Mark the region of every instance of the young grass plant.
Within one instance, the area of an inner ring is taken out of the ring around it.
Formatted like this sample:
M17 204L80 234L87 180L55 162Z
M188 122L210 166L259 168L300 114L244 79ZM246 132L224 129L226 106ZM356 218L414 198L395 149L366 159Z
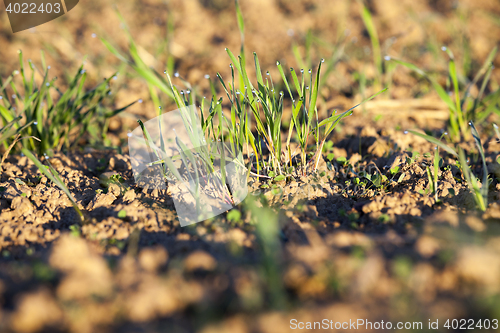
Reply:
M362 5L361 15L362 19L369 35L372 46L372 50L374 63L377 73L376 85L380 84L383 67L382 69L382 57L380 43L377 31L373 22L371 13L370 13L369 9L365 6L361 0L357 1Z
M255 168L249 168L250 173L257 176L267 176L259 174L262 168L277 175L289 174L288 170L292 165L293 154L289 145L295 133L300 146L300 156L304 174L310 163L316 171L320 160L322 146L339 122L345 117L351 114L353 109L377 95L373 96L340 115L334 114L320 123L318 119L317 101L320 82L321 62L318 66L318 70L314 76L310 70L306 74L302 69L300 76L291 68L293 88L289 83L281 64L277 63L278 69L283 79L292 103L292 117L284 150L282 139L282 119L284 108L284 93L277 90L268 71L264 80L257 55L253 54L257 80L255 84L250 81L246 68L244 53L243 34L244 26L240 10L236 10L242 40L241 53L237 58L228 48L226 50L232 62L231 67L232 77L230 83L224 80L218 72L217 76L231 104L230 117L226 117L222 111L222 99L217 97L215 88L211 83L213 95L209 104L203 99L200 106L201 112L200 116L203 131L208 139L226 141L231 143L230 147L246 148L248 155L252 149L255 160ZM111 52L134 69L136 73L147 81L154 104L160 110L158 94L156 88L173 98L179 108L195 103L195 93L188 94L193 88L189 83L181 79L187 89L185 94L174 89L170 81L163 78L155 71L144 64L137 51L137 47L128 31L129 40L129 59L123 56L106 40L102 40ZM308 142L313 136L316 141L317 149L313 159L307 161ZM256 122L256 134L251 130L251 114ZM324 136L320 138L320 130L324 126ZM266 148L269 153L266 162L264 158ZM298 97L297 101L293 96L292 88ZM235 81L235 67L239 78ZM188 98L190 94L190 101L186 104Z
M166 79L143 61L139 53L139 48L133 38L123 17L118 10L116 12L123 26L129 42L128 52L125 56L107 40L104 38L100 38L102 42L110 52L123 62L130 66L138 76L142 78L147 82L152 100L156 109L161 111L158 90L171 98L175 98ZM170 60L167 64L168 71L173 70L173 64ZM166 69L164 73L168 73ZM186 82L187 85L190 85Z
M390 60L389 56L384 56L387 52L389 47L393 44L397 37L390 38L381 43L377 30L373 21L373 16L368 7L363 0L358 0L360 7L361 17L370 39L373 61L373 65L375 69L375 74L373 82L373 87L377 90L381 89L381 87L390 87L392 83L392 74L398 64L386 61L385 62L381 59ZM354 76L359 83L359 91L364 99L367 81L367 77L363 71L353 73Z
M459 152L459 159L462 170L468 185L472 193L477 206L481 211L485 211L487 206L487 184L483 184L480 186L475 175L473 173L468 166L464 151L460 147ZM483 194L485 190L483 189L486 188L486 198Z
M282 247L280 243L280 232L279 215L273 210L269 206L262 196L259 203L255 197L245 201L245 207L251 214L252 221L256 226L256 233L258 245L262 250L262 271L269 286L269 297L271 307L280 310L284 309L287 302L287 294L283 287L281 269Z
M493 68L492 60L494 59L497 52L497 47L493 48L479 71L471 82L467 86L462 92L456 67L456 62L453 53L447 48L443 46L443 50L449 55L448 72L449 78L452 84L453 94L452 96L441 86L436 78L426 73L415 65L396 59L392 60L414 71L420 75L428 79L439 96L446 104L449 109L449 117L448 130L451 140L455 142L462 140L467 140L470 136L467 127L468 121L482 122L492 113L500 114L500 108L496 105L500 99L500 88L486 96L485 95L486 88L489 82ZM476 97L472 97L470 93L471 87L477 84L483 77L483 80Z
M69 83L68 89L64 93L54 85L57 78L49 79L49 67L46 66L44 56L42 51L42 70L38 69L33 62L29 61L29 67L27 71L24 66L23 55L19 50L20 71L16 71L3 82L0 78L0 119L5 128L9 128L11 133L23 134L23 146L35 150L40 154L51 154L52 152L75 147L84 134L93 126L103 126L107 119L121 112L134 103L128 105L122 108L110 111L103 107L102 103L110 91L109 86L110 81L114 75L104 81L92 90L85 92L84 87L87 75L82 65L77 71ZM2 136L1 142L7 150L9 144L9 139ZM14 79L15 74L20 74L22 84L17 84ZM41 83L37 84L35 77L37 71L41 77ZM35 143L35 138L39 139L40 143Z
M246 177L241 153L235 145L224 140L224 134L222 130L216 130L212 123L212 130L223 138L216 141L206 142L205 131L209 125L207 121L202 121L204 129L202 129L195 106L189 102L188 94L178 90L171 82L169 75L167 74L168 79L178 110L161 115L145 124L139 119L139 123L144 139L140 139L141 134L134 132L128 142L131 149L131 157L135 160L145 159L152 162L146 166L159 166L162 179L167 180L172 191L184 194L175 197L173 202L183 210L178 212L181 225L185 225L211 217L217 211L224 211L223 207L232 207L243 199L247 191L239 187L239 180ZM220 103L211 103L210 117L218 116L220 125L224 120ZM141 146L146 148L149 153L149 157L137 153ZM137 168L138 173L136 179L140 178L141 168ZM173 156L167 155L173 152ZM184 207L193 207L188 209Z
M219 142L230 142L229 148L234 149L246 150L249 163L249 173L259 177L288 176L293 169L293 159L296 153L291 151L292 139L297 140L300 150L301 170L304 175L308 171L316 171L321 158L322 147L336 126L342 119L351 114L353 109L386 90L381 91L341 114L334 114L323 120L319 121L317 104L320 81L321 68L323 60L319 63L317 72L313 74L311 69L306 74L302 69L299 75L291 68L291 86L280 62L276 63L291 102L292 113L285 146L281 136L283 131L282 125L285 106L285 94L277 89L268 71L264 79L257 55L254 52L254 62L256 73L256 82L251 81L247 72L244 50L244 24L239 2L236 1L236 14L241 37L241 53L237 58L228 48L226 50L231 61L231 80L226 82L218 72L217 76L230 102L230 116L226 116L222 109L222 101L211 81L212 95L211 101L202 100L200 117L203 132L207 139ZM187 89L185 94L173 86L168 75L168 82L155 71L144 64L137 51L137 47L127 29L129 40L129 54L126 58L105 40L101 40L113 54L131 66L137 74L147 81L154 104L160 110L157 89L174 99L179 108L195 103L195 94L190 84L181 79ZM310 141L315 141L316 150L311 159L307 158ZM252 115L256 125L256 132L252 131L251 124ZM266 174L260 174L263 169Z
M483 175L481 185L468 165L464 150L459 147L458 152L441 141L431 136L415 131L407 131L413 134L419 136L436 145L436 150L434 156L434 171L432 177L429 167L427 169L427 173L432 192L435 196L436 202L440 201L437 195L437 184L440 160L439 155L439 148L441 148L458 159L461 170L474 197L478 209L482 211L486 210L488 203L488 185L489 187L488 172L484 151L478 132L472 120L469 124L471 129L471 133L473 137L482 160Z
M313 165L311 171L316 171L320 161L322 149L329 136L342 119L352 114L353 109L388 89L382 90L350 109L340 114L335 113L320 122L318 116L317 102L320 83L321 68L323 59L319 64L315 75L310 69L306 75L302 69L298 76L294 68L289 68L293 87L289 82L280 62L276 62L278 69L291 101L292 114L284 151L282 147L281 131L284 101L283 92L277 93L271 75L267 71L265 83L262 74L262 70L257 55L254 53L254 61L256 72L256 86L250 81L241 56L237 59L231 51L227 49L228 54L243 81L243 86L241 90L234 88L229 90L219 74L220 80L229 97L243 94L243 100L250 109L257 125L258 138L263 138L269 152L269 162L267 166L267 170L279 175L289 174L287 166L291 167L294 155L291 150L291 140L294 133L300 148L300 155L302 174L306 173L310 165ZM307 156L310 139L314 139L316 146L316 150L312 158L307 161ZM237 98L230 98L233 109L241 109ZM255 155L263 157L262 149L258 149L252 145ZM256 138L248 129L247 136L251 142L255 142ZM260 167L257 161L257 174ZM261 140L256 141L259 145Z

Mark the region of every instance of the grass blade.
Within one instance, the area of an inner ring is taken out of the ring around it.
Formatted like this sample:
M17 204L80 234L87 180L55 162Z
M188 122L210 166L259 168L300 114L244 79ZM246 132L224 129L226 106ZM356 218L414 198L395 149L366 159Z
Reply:
M242 13L241 8L239 2L239 0L235 0L235 4L237 17L238 27L240 32L242 43L243 45L244 37L244 22Z
M431 143L436 145L444 150L449 153L457 157L458 157L458 155L456 151L439 140L431 136L412 130L408 130L408 132L409 132L422 138L423 138Z
M480 153L482 159L483 169L483 178L481 190L484 202L487 202L488 198L488 170L486 164L483 146L481 142L479 134L473 122L471 121L470 123L472 134L477 146Z
M478 207L481 211L486 211L486 206L485 201L478 184L475 175L471 171L467 163L464 152L460 147L459 150L459 159L462 170L468 185L473 194L476 203ZM487 186L484 183L483 186Z
M25 148L23 148L22 151L37 167L40 171L63 191L72 203L73 207L80 218L80 222L84 222L85 218L82 212L79 208L74 198L71 193L62 180L59 176L56 170L50 165L49 166L50 172L32 153L32 152Z
M318 93L320 82L320 74L322 61L320 61L316 75L316 81L315 79L314 85L312 89L309 107L308 114L308 129L313 116L316 109L316 104Z
M382 72L382 62L380 44L378 35L374 24L373 23L372 16L368 8L363 4L362 15L362 19L369 34L372 45L372 49L374 61L379 76Z

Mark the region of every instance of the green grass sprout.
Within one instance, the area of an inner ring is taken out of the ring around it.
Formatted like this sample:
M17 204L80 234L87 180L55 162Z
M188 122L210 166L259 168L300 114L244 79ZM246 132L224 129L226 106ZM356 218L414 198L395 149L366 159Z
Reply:
M480 188L479 194L482 200L477 200L480 198L476 198L476 202L480 202L478 205L483 212L488 204L488 189L489 185L488 176L488 170L484 153L484 149L478 132L472 120L469 124L471 128L471 132L476 144L478 150L480 154L482 161L483 176L481 190ZM474 189L475 196L479 195Z
M452 52L448 48L442 47L449 57L448 66L448 74L452 84L453 93L452 96L441 86L436 78L426 73L415 65L398 59L391 59L391 60L412 70L429 80L434 89L441 99L448 106L449 112L448 131L452 140L456 142L470 138L470 133L467 127L469 121L483 122L493 113L500 114L500 109L497 105L500 100L500 88L490 94L485 95L486 88L490 79L493 68L492 62L496 55L498 48L494 47L473 80L463 89L459 81L455 58ZM472 97L470 93L471 86L477 85L482 77L483 79L482 84L476 97Z
M473 122L471 120L469 124L472 136L474 139L480 155L482 159L482 163L483 175L481 186L467 163L463 149L459 147L458 150L450 147L439 139L433 137L416 131L410 130L408 132L421 137L425 139L431 143L436 145L436 149L434 155L434 169L432 175L430 168L427 166L427 174L431 190L437 202L439 201L437 194L437 185L440 160L439 153L439 147L456 158L458 158L461 170L469 187L473 194L477 206L481 211L485 211L488 203L488 185L489 187L488 172L484 151L479 134ZM499 136L498 129L494 126L495 130Z
M117 9L116 12L123 26L129 42L128 54L124 55L106 39L102 37L100 38L102 42L109 51L124 63L130 66L136 74L147 82L148 86L154 105L157 110L160 110L160 104L157 89L171 98L174 98L172 92L166 79L156 71L148 66L142 59L139 54L139 49L133 38L123 17ZM168 69L165 72L173 70L173 64L167 64Z
M372 50L374 63L376 70L377 76L375 84L378 87L381 81L381 76L383 71L382 64L382 57L380 43L377 31L373 22L371 13L368 8L364 5L361 0L359 2L362 6L361 13L361 17L363 21L369 35L372 46Z

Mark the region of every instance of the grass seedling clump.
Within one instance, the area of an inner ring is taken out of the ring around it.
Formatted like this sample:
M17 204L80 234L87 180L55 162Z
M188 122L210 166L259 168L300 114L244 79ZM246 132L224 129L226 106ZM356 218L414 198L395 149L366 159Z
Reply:
M471 131L472 138L473 137L482 160L483 177L481 183L478 180L470 168L466 158L466 154L463 149L459 147L457 153L457 150L448 146L440 140L428 135L415 131L408 131L413 134L419 136L436 145L433 164L433 173L428 166L427 169L427 173L431 190L437 202L440 202L437 193L438 173L441 165L440 164L441 160L439 156L439 147L456 158L457 158L459 163L457 164L460 168L475 200L477 208L482 211L485 211L488 205L488 186L489 188L488 170L484 153L484 149L478 132L472 120L469 124Z
M309 69L306 74L302 69L298 75L294 68L290 68L290 84L281 64L277 61L277 66L291 103L291 118L286 141L284 145L281 137L283 121L284 94L281 90L279 94L269 71L264 79L257 55L254 52L254 62L256 73L256 83L250 81L242 56L237 57L227 48L228 55L232 61L232 84L227 84L218 73L218 76L231 103L231 115L234 109L238 111L239 120L248 122L248 117L244 111L248 107L256 123L257 136L247 127L245 136L252 147L255 158L255 171L259 174L260 169L265 169L266 173L272 171L277 175L285 175L289 174L288 170L293 169L293 160L296 155L300 155L300 172L305 175L308 171L315 172L319 164L323 147L332 132L342 119L352 114L352 110L363 103L373 98L387 89L382 90L350 109L340 114L335 112L326 119L319 121L317 103L320 86L320 77L323 60L319 63L316 73ZM234 66L242 79L243 87L235 88L234 71ZM299 153L292 152L291 141L294 137L298 143ZM308 158L311 139L316 145L312 157ZM269 152L266 162L264 159L266 149ZM235 137L235 133L230 130L229 135Z
M410 63L395 59L391 60L414 71L429 80L432 86L441 99L445 102L449 110L448 130L451 140L455 142L466 140L470 138L470 133L467 127L469 122L473 121L479 124L483 122L493 113L500 114L500 110L498 103L500 100L500 88L490 94L486 94L486 89L490 79L493 68L492 62L496 55L497 51L497 46L492 50L483 64L481 68L472 81L466 85L462 84L459 80L459 75L457 71L455 57L449 48L443 47L449 58L448 65L448 81L451 81L452 89L449 93L441 86L436 78L426 73L415 65ZM478 90L477 96L473 97L470 93L471 87L479 83L480 79L484 78Z
M296 170L303 174L316 171L321 159L322 149L329 136L342 119L350 115L354 108L382 93L385 89L365 100L351 109L339 114L333 113L324 120L319 120L317 103L320 86L322 59L315 73L311 69L297 73L292 67L288 76L278 60L277 67L283 82L274 82L269 72L262 71L257 54L253 57L256 74L255 81L250 79L246 69L244 46L244 25L238 1L236 11L242 41L240 54L237 58L228 48L226 50L231 61L231 80L225 80L219 72L217 77L230 103L230 111L222 112L223 99L217 95L217 89L210 80L212 95L210 100L202 99L200 103L200 118L202 130L207 142L227 142L230 147L247 153L249 174L259 177L270 178L289 175ZM129 40L128 56L124 56L106 40L102 39L107 48L118 58L129 65L135 73L145 80L149 86L152 100L156 108L161 111L159 91L174 99L179 109L196 103L196 93L190 84L180 78L186 88L185 92L173 87L172 82L144 64L137 51L137 46L126 29ZM283 121L284 110L290 103L292 112L286 140L281 137L284 132ZM293 140L297 142L299 152L291 148ZM312 152L312 156L308 156L312 143L315 147ZM294 163L295 156L299 157L301 163ZM273 177L269 176L270 171L274 173ZM279 88L286 88L286 93Z
M123 111L133 103L117 110L109 110L103 106L103 102L110 92L109 84L114 74L90 91L83 90L87 75L82 64L70 81L67 90L63 92L55 85L56 78L49 78L49 72L50 66L46 66L44 57L42 52L42 69L37 68L30 59L27 70L24 65L23 54L19 50L19 58L20 70L15 72L4 81L0 77L0 121L2 125L2 131L0 135L0 142L6 150L13 141L17 134L21 135L22 146L41 154L52 154L53 152L76 147L82 137L96 126L100 128L92 131L100 134L109 118ZM15 79L15 75L20 75L22 83ZM40 73L41 81L36 79L36 73Z
M449 93L441 86L436 78L426 73L415 65L396 59L392 60L406 67L427 78L438 95L446 104L449 110L449 117L447 129L450 141L456 144L468 140L472 134L483 162L483 178L481 186L469 167L462 148L454 149L434 137L414 131L410 132L423 138L450 154L459 160L459 164L463 174L474 197L479 210L484 211L488 204L487 198L488 190L488 175L483 148L474 122L479 123L483 122L493 114L500 114L500 109L498 105L500 98L500 88L487 94L487 88L493 68L492 62L497 53L497 46L492 50L473 80L466 85L459 80L455 58L452 52L444 46L442 50L446 52L449 58L448 65L448 80L452 89ZM434 172L432 176L429 167L427 171L432 191L437 202L437 174L436 161L440 159L436 150L434 162ZM482 78L482 82L475 97L470 94L471 88L479 83ZM469 125L472 131L467 130Z

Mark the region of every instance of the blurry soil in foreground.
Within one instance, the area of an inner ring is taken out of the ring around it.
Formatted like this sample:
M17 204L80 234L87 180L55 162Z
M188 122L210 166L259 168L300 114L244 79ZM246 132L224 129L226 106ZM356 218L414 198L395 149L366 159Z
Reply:
M432 163L434 146L402 130L416 127L432 131L437 137L444 126L443 107L431 93L426 94L412 112L409 105L422 95L415 87L425 86L420 79L403 69L395 70L388 100L373 102L344 121L332 139L317 174L263 187L263 183L251 178L247 200L237 207L240 214L227 214L181 229L169 192L143 188L134 182L128 155L85 148L80 151L60 154L50 159L89 220L83 227L65 194L47 180L26 157L15 155L6 158L0 178L0 332L290 332L290 319L302 322L365 320L376 322L422 322L425 330L429 320L439 319L441 332L447 319L500 319L500 166L497 161L500 145L491 134L482 133L488 171L492 176L488 210L478 214L473 198L453 160L444 154L438 185L439 204L430 193L426 169ZM321 109L347 109L358 101L353 94L359 87L355 72L365 73L369 83L375 75L369 50L370 43L354 1L242 1L248 51L257 51L263 67L273 67L276 60L296 66L290 46L295 42L301 46L309 29L332 44L347 34L349 49L324 84ZM238 51L240 41L232 1L190 1L170 1L168 5L153 1L127 2L119 7L150 64L162 71L166 19L173 16L174 40L170 46L178 72L202 91L209 91L203 74L230 76L225 46ZM431 56L430 45L448 45L461 58L465 38L475 70L499 41L498 1L462 1L457 9L445 1L418 2L385 0L369 2L386 54L419 63L425 70L446 71L446 58ZM2 74L16 69L17 49L23 49L26 58L37 59L40 47L46 48L53 67L62 80L89 54L85 67L98 78L110 75L120 66L92 34L111 36L120 47L127 43L111 5L88 0L60 19L13 37L5 19L0 24ZM121 73L113 97L119 106L141 97L146 102L113 121L114 145L126 138L126 129L134 126L136 117L154 117L145 83ZM389 177L382 188L373 185L363 190L355 181L361 171ZM482 162L471 154L471 166L477 176L482 174ZM318 48L311 57L318 61L324 49ZM121 182L105 181L115 174L123 178ZM492 82L500 82L498 69L492 73ZM475 153L473 142L463 147Z
M498 318L500 275L499 184L495 180L490 187L490 206L483 215L474 214L474 201L455 166L441 172L438 193L442 203L437 205L431 195L421 192L429 187L425 166L431 164L431 158L419 157L413 162L405 149L388 155L378 151L378 145L418 148L431 151L431 145L412 136L364 124L361 136L347 135L334 150L336 156L350 156L350 164L334 162L330 171L324 164L321 175L304 177L263 190L260 183L250 182L251 193L239 207L240 219L222 216L183 228L179 225L169 192L143 189L134 183L128 156L94 151L56 156L50 160L67 184L81 208L89 214L89 222L79 228L76 214L64 193L49 183L26 157L11 156L5 164L0 184L2 212L0 218L2 330L32 332L45 328L49 331L100 332L191 332L289 332L289 320L320 321L325 318L341 322L359 318L375 321L422 321L425 325L429 319L468 318ZM399 167L398 178L405 174L400 182L391 182L386 193L370 189L362 191L354 186L338 186L353 180L352 171L379 169L390 177L394 167ZM491 173L498 172L499 165L494 161L499 145L493 140L485 144ZM249 201L258 199L259 192L279 214L264 214L265 208L250 210ZM103 185L102 175L122 175L123 183ZM351 150L360 136L364 159ZM356 128L356 124L349 120L344 127Z

